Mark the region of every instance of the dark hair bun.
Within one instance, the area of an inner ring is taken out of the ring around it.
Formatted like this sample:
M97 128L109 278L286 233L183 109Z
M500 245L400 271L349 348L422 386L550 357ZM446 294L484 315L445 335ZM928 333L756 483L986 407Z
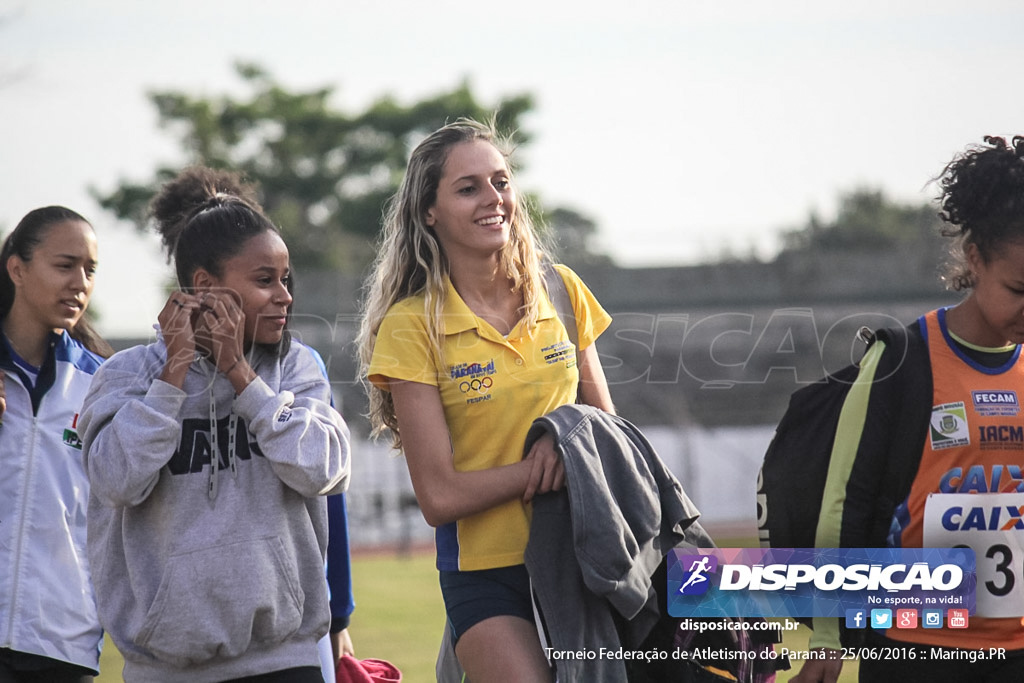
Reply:
M154 219L162 241L169 255L173 255L177 242L191 219L202 211L230 202L240 202L258 214L262 214L255 187L244 180L240 172L196 166L184 169L177 177L165 184L150 205L150 214Z

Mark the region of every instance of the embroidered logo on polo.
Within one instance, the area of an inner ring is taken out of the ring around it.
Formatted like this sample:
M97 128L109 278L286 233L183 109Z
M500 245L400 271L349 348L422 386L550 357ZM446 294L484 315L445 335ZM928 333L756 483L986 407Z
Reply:
M565 362L570 369L575 363L575 350L571 342L563 340L542 348L543 359L546 364L551 365L560 362Z
M494 385L494 377L496 373L495 360L492 358L482 362L465 363L449 366L450 378L456 382L460 392L467 395L466 404L472 404L490 400L492 396L491 390Z
M460 391L465 394L469 393L488 394L493 384L493 377L486 376L480 379L464 380L458 384Z
M478 378L482 376L495 374L495 360L492 358L483 362L465 363L449 366L449 370L451 379L455 380L467 378Z
M981 416L1015 416L1019 414L1020 408L1016 391L972 391L972 401L975 411Z
M179 446L168 463L168 469L172 475L199 473L211 463L212 445L209 420L200 418L185 418L182 424ZM253 455L264 456L257 444L248 440L249 433L244 419L236 416L235 460L250 460ZM228 468L228 452L229 442L228 427L230 415L217 420L220 466L223 470Z
M964 402L956 402L933 406L930 424L930 434L931 446L933 450L941 450L970 444L970 434Z

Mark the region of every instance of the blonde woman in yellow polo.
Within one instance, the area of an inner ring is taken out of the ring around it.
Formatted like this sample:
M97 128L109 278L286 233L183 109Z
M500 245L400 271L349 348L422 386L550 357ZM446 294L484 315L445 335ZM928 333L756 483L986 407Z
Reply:
M364 370L370 382L371 418L376 431L389 429L405 454L417 499L427 522L435 527L440 581L460 663L473 683L552 680L534 622L523 555L527 543L530 499L535 495L562 488L565 470L548 436L523 456L524 439L533 419L576 399L578 382L580 400L610 412L614 410L594 342L611 320L577 276L565 266L556 267L569 292L578 328L578 354L545 292L541 270L542 253L526 211L519 206L506 157L491 127L462 119L429 135L412 153L405 178L386 216L383 245L370 285L359 343Z

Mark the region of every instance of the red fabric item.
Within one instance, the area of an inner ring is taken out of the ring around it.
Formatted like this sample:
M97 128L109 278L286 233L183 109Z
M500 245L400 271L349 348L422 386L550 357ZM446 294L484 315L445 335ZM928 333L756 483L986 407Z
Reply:
M371 659L360 660L348 654L341 656L336 673L336 683L400 683L402 679L401 671L387 660Z

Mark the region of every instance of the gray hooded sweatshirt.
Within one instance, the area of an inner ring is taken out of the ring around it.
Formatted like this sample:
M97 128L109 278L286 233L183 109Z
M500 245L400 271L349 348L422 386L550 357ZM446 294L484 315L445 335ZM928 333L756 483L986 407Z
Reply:
M350 467L348 427L331 405L330 388L314 351L295 342L281 358L256 348L249 359L258 376L237 398L229 381L203 358L192 363L182 390L157 379L164 365L167 347L161 341L116 353L97 373L86 398L79 423L84 459L91 487L88 515L88 549L101 623L125 658L125 681L218 681L302 666L319 666L317 642L328 630L330 615L324 569L327 532L326 494L342 492L347 486Z

